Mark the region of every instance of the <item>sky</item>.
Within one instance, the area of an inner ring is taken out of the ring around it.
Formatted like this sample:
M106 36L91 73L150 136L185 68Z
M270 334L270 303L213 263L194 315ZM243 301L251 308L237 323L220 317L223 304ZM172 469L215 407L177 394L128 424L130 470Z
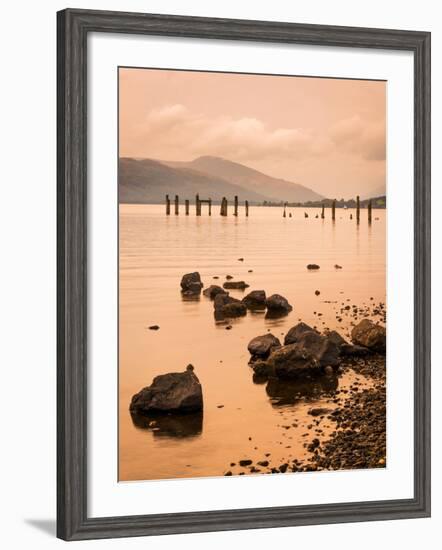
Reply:
M275 76L128 68L119 68L119 156L174 161L189 161L204 155L218 156L243 164L272 176L302 184L327 197L351 198L359 193L362 197L372 195L385 186L386 168L386 82L286 76Z

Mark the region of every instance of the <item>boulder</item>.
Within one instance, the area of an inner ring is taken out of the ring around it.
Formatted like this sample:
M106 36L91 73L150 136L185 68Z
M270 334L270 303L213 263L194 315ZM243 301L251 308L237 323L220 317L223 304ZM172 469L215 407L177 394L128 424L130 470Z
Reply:
M301 349L299 344L291 344L275 349L270 355L267 362L271 367L275 376L282 378L295 378L307 375L315 375L321 373L321 368L317 360L310 354Z
M188 413L201 411L203 407L202 387L195 373L192 365L188 365L185 372L177 373L172 373L156 376L150 386L144 388L132 397L130 408L131 413L153 414Z
M320 269L320 266L317 264L308 264L307 267L308 270L316 270Z
M296 343L304 332L317 332L304 322L300 322L289 330L286 335L284 341L285 345Z
M354 344L368 348L371 350L381 352L385 352L386 346L386 331L385 327L376 324L368 319L364 319L357 325L353 329L351 333L351 338Z
M200 293L203 286L204 286L201 280L200 275L197 271L192 273L184 274L181 280L181 288L183 292L192 293Z
M244 289L249 287L250 285L243 281L226 281L223 285L224 289L237 289L244 290Z
M271 364L264 360L260 359L251 364L251 365L256 376L261 378L265 378L269 377L273 373L273 369Z
M332 330L333 331L329 331L325 332L325 337L326 335L328 339L339 347L341 347L344 345L348 345L348 344L344 338L336 331Z
M203 291L203 295L207 296L208 297L212 300L214 299L216 295L220 294L224 294L226 293L224 289L217 285L211 285Z
M253 310L264 310L266 307L266 294L264 290L255 290L246 295L242 300L248 309Z
M272 350L276 348L281 346L280 340L271 333L267 333L267 334L253 338L248 345L248 350L251 355L255 357L263 358L267 358L270 354Z
M274 294L266 299L266 305L269 316L276 316L288 314L293 309L285 297L277 294Z
M320 334L314 331L308 331L301 334L297 344L302 351L307 354L312 356L318 362L321 367L330 366L337 366L340 361L339 357L340 353L339 347L326 336Z
M361 357L366 355L370 353L370 351L367 347L346 343L340 346L340 350L341 356L352 357Z
M239 300L232 297L227 293L222 294L217 294L214 299L215 318L220 320L226 318L237 317L246 315L247 309L245 305Z

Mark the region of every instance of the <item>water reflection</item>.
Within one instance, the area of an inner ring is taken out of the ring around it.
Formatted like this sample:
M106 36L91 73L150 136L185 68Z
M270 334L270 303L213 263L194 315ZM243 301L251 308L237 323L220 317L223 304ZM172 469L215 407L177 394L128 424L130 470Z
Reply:
M151 430L154 437L161 437L184 438L199 436L202 432L203 426L203 412L191 414L182 415L148 416L132 413L131 414L132 421L135 427L141 430Z
M271 399L272 406L277 406L293 404L304 398L317 398L325 394L330 394L337 390L339 383L338 375L328 375L306 381L292 380L282 380L275 378L270 378L265 389L267 394Z

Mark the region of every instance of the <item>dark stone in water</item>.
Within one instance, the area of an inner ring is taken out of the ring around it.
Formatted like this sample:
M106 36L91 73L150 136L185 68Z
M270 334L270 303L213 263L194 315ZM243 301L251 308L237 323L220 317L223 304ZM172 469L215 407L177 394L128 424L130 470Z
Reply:
M185 291L195 293L200 293L203 286L204 286L201 280L199 272L193 272L183 275L181 282L181 288L185 293Z
M278 294L274 294L266 299L267 317L276 318L280 316L287 315L293 308L289 303L286 298Z
M300 322L289 330L286 335L284 341L285 345L296 343L299 339L303 333L308 332L315 331L310 326L303 322Z
M267 333L267 334L253 338L248 345L248 350L251 355L255 357L263 358L267 358L272 350L276 348L281 346L280 340L271 333Z
M214 299L216 295L221 294L225 294L225 290L219 286L217 285L211 285L203 291L203 295L209 297L210 299Z
M243 281L226 281L223 285L224 289L237 289L244 290L244 289L249 287L250 285Z
M320 266L317 264L308 264L307 267L308 270L316 270L320 269Z
M266 294L264 290L255 290L246 295L242 300L248 309L253 310L264 310L266 307Z
M249 459L241 459L243 460L239 460L239 465L245 467L243 466L248 466L252 464L253 461Z
M386 331L384 327L376 324L368 319L363 319L360 323L353 328L351 334L352 341L357 345L363 346L372 350L380 352L385 352L386 346Z
M241 301L234 298L225 293L226 294L217 294L214 299L215 319L220 321L226 318L231 318L243 316L247 314L247 309L245 305Z
M184 373L172 373L156 376L150 386L144 388L139 392L133 396L130 406L130 411L134 413L153 414L182 413L186 413L202 411L203 405L202 387L197 377L193 371L193 366L189 365Z
M147 327L150 329L148 330L153 330L155 331L160 329L159 325L154 325Z

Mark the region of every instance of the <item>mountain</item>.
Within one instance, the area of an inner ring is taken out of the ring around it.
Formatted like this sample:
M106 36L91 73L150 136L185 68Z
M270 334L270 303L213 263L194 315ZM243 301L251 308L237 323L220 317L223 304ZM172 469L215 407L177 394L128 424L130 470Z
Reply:
M186 168L196 170L200 172L214 176L238 185L247 190L257 192L267 197L272 201L302 202L319 200L323 198L321 195L302 185L282 179L272 177L241 164L218 157L210 156L202 156L190 162L170 162L164 163L177 168Z
M248 200L252 203L261 203L269 198L257 192L249 190L218 177L200 172L186 167L172 167L161 162L149 159L119 158L119 203L164 203L166 193L173 199L176 194L180 196L181 200L188 199L193 203L197 192L202 199L211 198L215 202L219 202L225 195L230 201L237 194L240 201Z

